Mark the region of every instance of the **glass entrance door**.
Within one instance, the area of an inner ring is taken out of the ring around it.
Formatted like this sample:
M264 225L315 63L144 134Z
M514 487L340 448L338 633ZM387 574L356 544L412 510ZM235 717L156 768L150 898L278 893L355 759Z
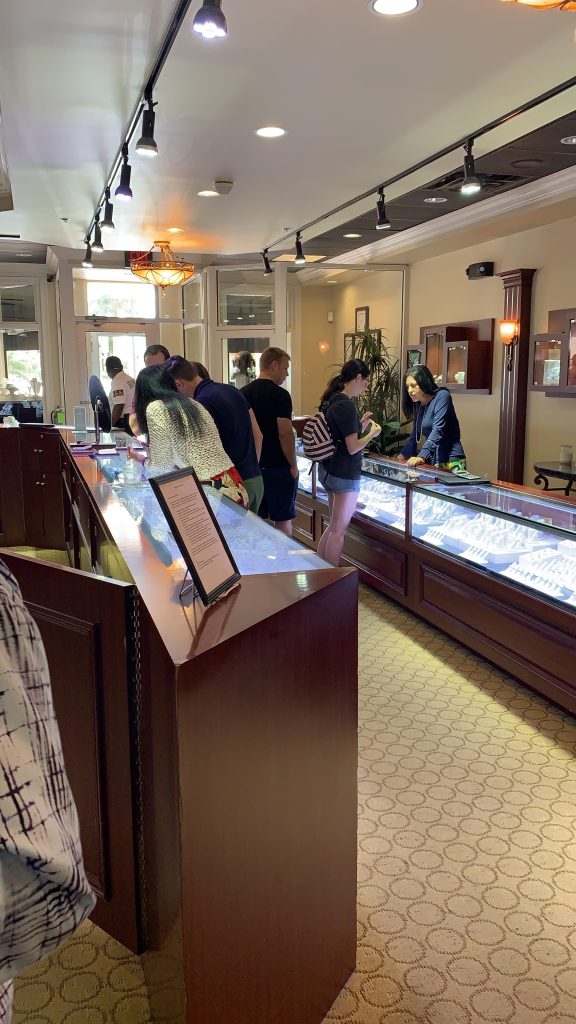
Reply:
M135 379L144 365L144 352L148 346L158 342L157 325L138 324L121 326L116 323L103 321L100 325L86 322L78 323L76 330L77 359L80 381L81 404L90 406L88 391L88 379L93 375L99 377L106 392L110 391L110 382L105 369L105 362L109 355L117 355L122 362L124 370Z
M86 345L88 377L96 374L104 383L107 379L105 367L106 360L109 356L114 355L120 358L125 372L135 379L139 372L144 366L144 353L148 345L146 332L129 333L125 332L100 330L86 332Z

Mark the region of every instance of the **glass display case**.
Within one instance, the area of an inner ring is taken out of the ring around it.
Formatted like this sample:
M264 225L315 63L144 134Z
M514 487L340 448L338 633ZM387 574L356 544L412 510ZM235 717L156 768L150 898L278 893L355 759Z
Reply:
M297 462L299 474L298 485L298 489L312 497L315 493L315 474L313 470L315 464L303 454L301 442L297 443Z
M392 459L367 455L363 458L361 483L356 512L369 519L403 533L406 525L406 484L412 481L431 481L436 479L436 474L430 470L408 467ZM327 502L327 495L317 476L317 465L303 455L300 450L297 454L299 473L299 490L323 502Z
M206 485L204 489L211 508L220 526L241 574L250 575L299 571L326 567L326 563L307 548L219 494L215 489ZM164 564L169 566L181 559L180 552L157 500L147 481L127 483L124 477L124 467L129 464L120 456L98 458L99 467L124 507L129 512Z
M426 485L415 484L411 491L411 536L422 542L532 591L542 597L576 608L576 508L562 502L492 485L460 485L448 487L440 482Z

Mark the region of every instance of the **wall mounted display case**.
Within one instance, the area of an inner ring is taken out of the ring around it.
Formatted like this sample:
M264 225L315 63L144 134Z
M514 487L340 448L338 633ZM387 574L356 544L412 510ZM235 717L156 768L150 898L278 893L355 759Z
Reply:
M407 368L414 364L415 353L418 357L416 361L427 365L437 382L453 391L483 394L491 394L494 324L494 319L440 325L420 328L420 346L409 346L407 350Z
M548 333L534 335L531 340L530 363L531 371L530 390L544 391L547 397L569 397L576 394L576 308L550 311L548 318Z

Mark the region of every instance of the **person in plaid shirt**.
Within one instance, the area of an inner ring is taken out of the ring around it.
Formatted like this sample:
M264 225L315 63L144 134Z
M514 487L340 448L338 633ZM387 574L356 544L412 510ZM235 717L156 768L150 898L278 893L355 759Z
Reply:
M45 652L37 626L26 609L16 580L0 559L0 1024L9 1024L12 1010L12 978L62 944L88 915L96 902L84 872L76 809L65 771L60 739L54 711Z

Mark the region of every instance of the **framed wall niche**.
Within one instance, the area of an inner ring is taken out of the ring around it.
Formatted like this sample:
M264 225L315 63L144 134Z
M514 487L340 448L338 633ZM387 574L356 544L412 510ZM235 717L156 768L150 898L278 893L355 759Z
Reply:
M548 317L548 333L534 335L531 339L530 364L530 378L529 389L535 391L543 391L547 397L565 397L576 396L576 308L550 311Z
M407 368L419 361L428 366L438 385L446 387L452 391L466 393L491 394L492 386L494 319L421 327L420 332L420 345L407 347Z

